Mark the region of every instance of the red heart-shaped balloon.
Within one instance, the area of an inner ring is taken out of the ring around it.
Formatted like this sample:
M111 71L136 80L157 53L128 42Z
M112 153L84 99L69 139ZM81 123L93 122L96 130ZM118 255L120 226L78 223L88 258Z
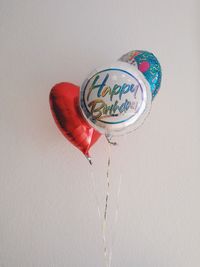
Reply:
M50 95L50 105L53 116L56 123L58 127L61 131L64 136L75 146L82 151L89 161L91 163L89 152L90 147L97 141L101 134L89 125L82 115L79 106L79 102L80 88L77 86L70 83L63 82L55 85L51 90Z

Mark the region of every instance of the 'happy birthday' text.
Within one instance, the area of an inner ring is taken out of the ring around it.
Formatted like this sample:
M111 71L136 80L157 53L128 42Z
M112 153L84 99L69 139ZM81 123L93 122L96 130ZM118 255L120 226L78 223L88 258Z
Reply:
M92 83L92 84L87 95L87 101L89 101L91 94L93 90L97 90L96 94L97 98L92 100L88 105L91 109L91 113L93 117L93 118L98 119L103 116L118 116L119 113L126 113L129 109L133 109L136 110L138 105L138 103L137 98L136 98L139 86L138 84L131 84L123 83L122 85L116 84L111 88L111 87L107 85L108 80L109 78L109 74L107 74L103 80L102 82L98 83L98 82L100 75L97 75ZM133 94L133 97L131 97L131 100L123 97L123 96L129 93ZM103 97L107 96L111 103L110 105L105 102L106 101L101 98L105 98ZM117 98L113 104L114 97ZM123 98L123 102L122 101Z

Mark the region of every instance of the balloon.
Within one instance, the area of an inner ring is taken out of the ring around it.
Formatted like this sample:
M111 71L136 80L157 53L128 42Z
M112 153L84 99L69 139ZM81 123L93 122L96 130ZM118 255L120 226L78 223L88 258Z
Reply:
M122 56L119 60L123 62L126 62L133 66L137 67L139 71L143 73L143 74L147 80L149 82L152 94L152 101L157 94L160 88L161 84L162 73L160 64L158 60L154 55L154 54L147 51L137 50L134 51L131 51Z
M80 88L77 86L70 83L64 83L64 82L55 85L52 89L50 93L50 107L55 121L58 127L64 136L75 146L82 151L91 164L91 159L89 154L89 150L92 145L97 141L100 136L100 134L86 122L81 113L79 107L79 100Z
M149 83L148 83L143 75L138 69L138 68L128 63L117 61L117 62L106 67L104 67L94 70L86 79L82 85L81 88L80 104L82 112L84 116L90 125L103 134L108 136L117 135L121 135L129 132L137 128L144 120L150 111L152 96Z

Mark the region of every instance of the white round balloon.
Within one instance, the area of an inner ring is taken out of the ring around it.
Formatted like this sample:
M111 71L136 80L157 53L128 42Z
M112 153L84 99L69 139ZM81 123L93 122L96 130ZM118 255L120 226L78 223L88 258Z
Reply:
M135 67L123 62L117 61L117 62L107 67L103 67L95 70L86 78L81 87L80 104L82 112L89 124L91 125L101 133L109 135L119 135L130 132L138 127L143 121L148 114L151 106L152 95L149 85L142 73Z

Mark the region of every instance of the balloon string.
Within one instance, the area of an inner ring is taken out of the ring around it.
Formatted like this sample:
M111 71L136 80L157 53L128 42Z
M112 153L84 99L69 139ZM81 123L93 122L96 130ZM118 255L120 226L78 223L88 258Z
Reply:
M104 212L105 213L101 214L99 201L98 199L97 192L96 183L93 171L91 171L91 177L93 181L93 190L96 204L97 208L98 215L101 221L101 217L103 220L102 228L102 232L103 244L104 248L103 248L106 267L111 267L112 261L112 249L114 245L115 237L115 230L118 219L119 209L119 199L121 184L121 180L122 178L120 173L117 195L117 200L115 214L114 219L114 223L112 229L110 247L109 246L106 236L107 227L108 207L110 196L110 175L111 155L111 145L116 145L116 142L112 142L110 135L109 137L105 136L108 142L108 159L107 163L106 182L106 192L105 201Z
M104 249L104 251L103 249L105 259L106 267L109 267L107 259L107 254L106 237L106 221L107 215L108 201L107 192L106 195L106 201L104 213L104 216L101 215L100 206L97 194L97 190L96 183L93 171L91 171L91 176L93 183L93 191L95 199L98 215L101 222L102 223L101 219L102 221L103 219L102 230L102 238Z
M116 227L118 219L119 211L119 199L121 188L122 176L120 171L119 178L119 180L117 193L116 202L116 206L114 218L114 223L112 226L111 241L110 243L109 254L107 253L108 263L107 264L108 267L111 267L112 261L112 252L114 245L116 234ZM117 144L117 143L112 141L112 136L106 135L106 138L108 142L109 148L108 158L107 177L107 189L108 189L106 197L106 202L105 206L106 216L104 216L104 219L108 218L107 217L107 209L109 192L110 182L110 146L112 145L116 146ZM106 250L108 250L107 247Z
M95 199L98 215L101 222L102 223L101 219L102 220L103 218L102 232L102 236L104 248L104 255L105 259L106 267L109 267L107 259L107 253L106 236L106 221L107 217L108 199L108 195L106 192L106 202L104 212L104 216L102 217L100 209L100 206L97 194L97 190L96 183L93 171L91 171L91 176L93 183L93 191ZM109 173L107 170L107 175L109 178Z
M96 184L93 171L91 171L91 176L93 183L93 189L96 205L99 218L100 219L101 219L101 215L99 202L97 194Z
M107 181L106 195L105 202L104 214L103 223L103 233L104 251L104 255L107 267L110 267L110 263L111 263L110 259L110 255L107 253L109 253L108 248L106 237L107 223L107 219L108 205L110 189L110 147L111 143L109 141L108 144L108 154L107 171L106 175ZM109 259L108 257L109 255Z
M119 209L119 198L121 189L121 185L122 177L121 172L119 176L119 181L117 194L116 207L114 221L112 236L110 251L109 260L109 266L111 266L112 260L112 250L114 246L116 234L116 226L118 221Z

